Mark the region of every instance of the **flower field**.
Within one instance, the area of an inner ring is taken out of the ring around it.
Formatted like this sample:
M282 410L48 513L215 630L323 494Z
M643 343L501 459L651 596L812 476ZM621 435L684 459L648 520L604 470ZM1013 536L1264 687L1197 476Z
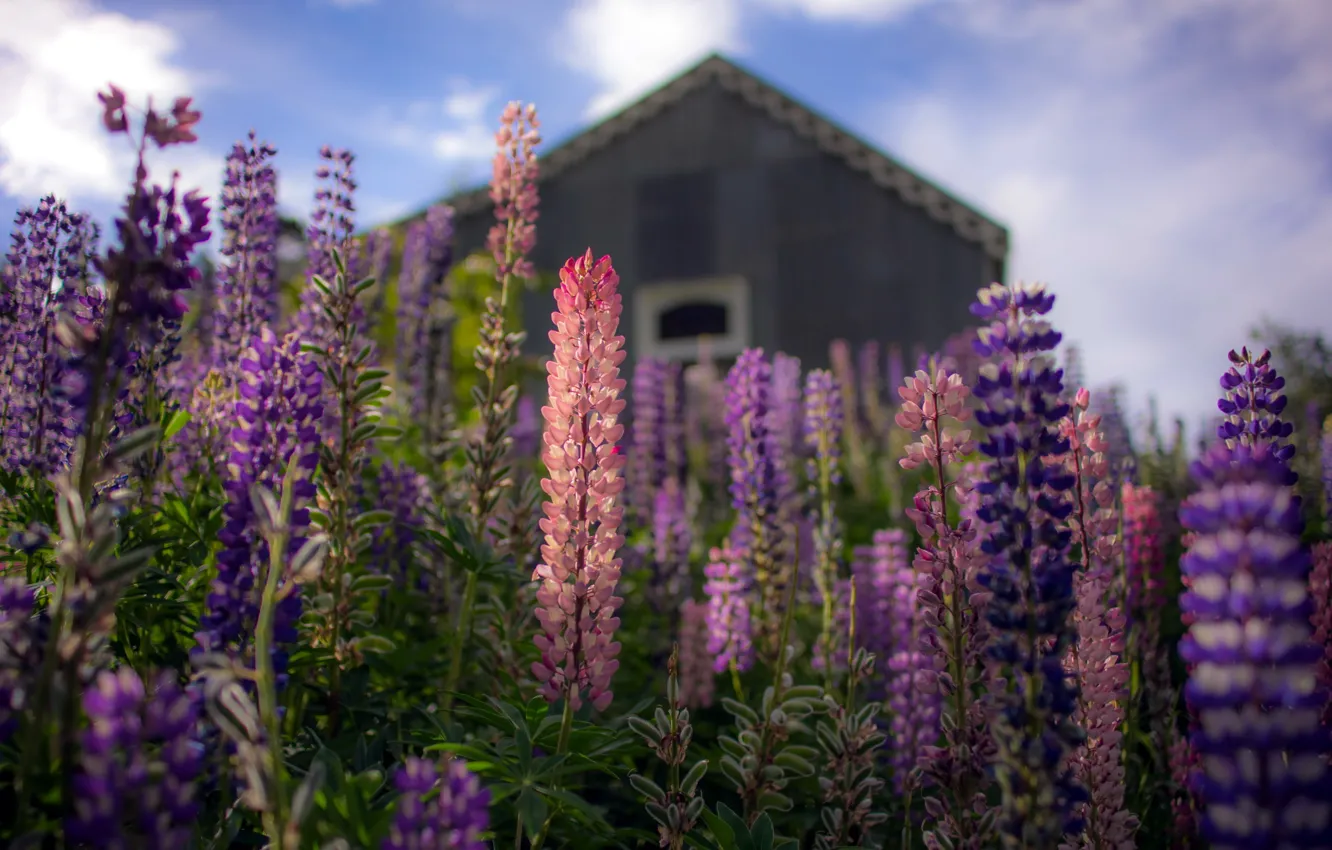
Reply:
M105 129L136 149L138 166L112 233L52 196L18 214L0 286L0 845L15 848L705 848L709 850L1071 848L1332 848L1332 436L1299 435L1284 415L1284 383L1267 351L1218 352L1220 424L1190 463L1179 445L1133 449L1118 405L1083 388L1048 317L1056 297L1040 286L994 284L976 293L974 328L933 353L833 343L828 370L753 348L730 363L627 362L619 281L611 256L572 256L549 285L527 259L539 234L537 111L512 103L501 116L491 189L496 221L483 257L455 258L452 209L440 204L401 232L357 233L355 156L326 147L307 235L307 266L293 293L278 276L277 152L252 133L232 149L220 198L204 198L153 172L157 150L195 142L192 101L140 109L113 86L100 96ZM549 327L515 328L512 305L534 285L551 301ZM455 285L483 269L485 299L475 326L464 326ZM521 354L525 333L548 335L554 354L533 365ZM221 247L214 274L199 259L216 231ZM1325 470L1314 500L1297 471Z

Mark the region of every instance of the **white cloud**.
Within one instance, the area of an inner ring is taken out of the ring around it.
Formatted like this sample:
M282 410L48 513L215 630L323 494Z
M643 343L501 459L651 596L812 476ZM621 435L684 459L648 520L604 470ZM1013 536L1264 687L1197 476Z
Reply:
M462 162L484 160L493 156L500 106L496 101L498 91L492 86L478 86L459 78L453 78L447 84L448 92L444 97L413 102L398 114L384 113L379 120L372 122L375 140L403 149L430 155L443 161Z
M883 23L899 18L916 9L937 0L755 0L757 5L779 12L800 14L812 20L825 22L870 23Z
M1332 332L1332 288L1326 281L1332 258L1332 203L1325 150L1332 117L1332 62L1312 31L1331 32L1332 8L1324 4L1249 4L1242 0L1088 1L1076 4L1030 4L1001 1L971 4L954 19L982 45L949 81L912 99L885 105L885 146L975 200L1010 226L1014 240L1010 278L1047 281L1059 296L1055 321L1083 350L1089 383L1124 380L1138 399L1155 393L1164 412L1184 415L1193 423L1212 410L1227 350L1247 342L1250 329L1264 315L1304 328Z
M125 90L132 104L142 107L149 95L165 105L175 96L198 93L198 80L171 59L180 46L174 33L162 25L101 11L84 0L0 0L0 113L0 191L26 202L51 192L81 204L102 201L122 196L132 175L133 157L124 136L110 136L100 125L100 107L94 95L112 81ZM151 168L164 179L172 168L182 171L182 185L212 191L220 180L221 161L192 144L153 155Z
M560 58L572 68L593 78L601 87L587 108L587 118L600 118L629 103L714 50L739 52L743 47L739 34L740 10L735 0L577 0L565 17L553 46Z

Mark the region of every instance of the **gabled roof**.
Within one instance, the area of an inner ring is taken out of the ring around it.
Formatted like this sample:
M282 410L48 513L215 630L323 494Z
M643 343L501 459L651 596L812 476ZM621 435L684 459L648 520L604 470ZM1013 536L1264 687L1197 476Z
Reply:
M775 122L814 142L821 151L836 157L880 186L897 194L903 201L926 212L930 217L953 228L962 238L982 245L988 255L1002 261L1008 253L1008 233L1003 227L878 150L722 56L713 54L635 103L573 137L541 157L540 180L554 179L622 136L634 130L691 93L713 82L767 114ZM491 207L487 186L454 195L448 201L460 215L470 215Z

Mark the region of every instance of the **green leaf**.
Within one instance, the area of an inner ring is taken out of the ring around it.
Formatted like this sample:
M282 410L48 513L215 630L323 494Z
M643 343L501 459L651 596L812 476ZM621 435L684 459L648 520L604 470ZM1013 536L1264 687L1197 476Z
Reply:
M750 831L750 836L753 850L772 850L774 835L774 830L772 822L767 812L759 815Z
M529 787L524 789L520 794L515 804L516 812L528 835L535 836L539 833L548 815L548 807L546 801L533 789Z
M712 833L713 837L718 843L718 850L736 850L737 846L734 830L726 821L710 810L705 808L702 813L703 819Z
M735 836L737 850L754 850L750 836L750 831L743 818L724 804L718 804L717 809L718 816L730 826Z
M192 417L188 411L182 410L176 410L163 430L163 437L168 440L172 438L178 433L191 421Z

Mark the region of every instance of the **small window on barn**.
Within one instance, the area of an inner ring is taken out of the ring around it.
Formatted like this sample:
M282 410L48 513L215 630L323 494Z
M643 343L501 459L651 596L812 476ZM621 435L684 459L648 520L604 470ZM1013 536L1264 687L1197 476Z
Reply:
M750 289L747 281L739 276L655 282L635 288L633 308L636 356L692 361L698 355L700 344L706 344L714 356L723 358L735 356L751 345L750 308Z
M660 313L658 319L658 338L663 341L696 338L703 335L721 337L727 333L728 315L727 307L724 303L699 301L677 305Z

